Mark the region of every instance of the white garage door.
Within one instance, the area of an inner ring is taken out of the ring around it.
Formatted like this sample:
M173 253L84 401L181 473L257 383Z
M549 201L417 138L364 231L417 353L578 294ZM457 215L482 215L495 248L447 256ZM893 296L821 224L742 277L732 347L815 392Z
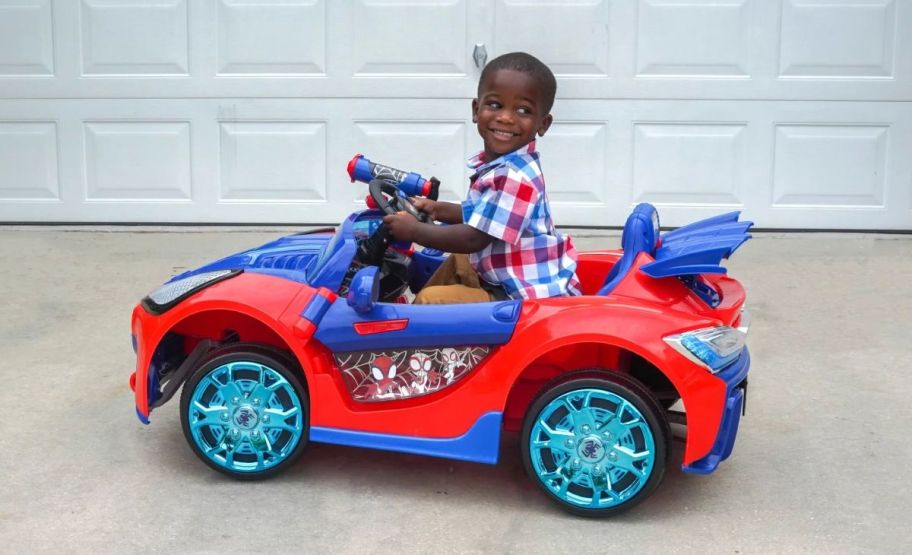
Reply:
M481 146L468 113L479 73L472 56L476 44L482 44L490 57L513 50L529 50L551 66L560 79L553 129L540 143L550 196L559 225L619 226L633 203L647 201L658 205L667 225L678 225L698 216L736 209L768 228L912 229L912 0L606 0L602 1L466 0L0 0L0 222L201 222L334 223L357 206L366 186L348 184L344 164L357 151L381 162L441 178L450 200L463 195L467 174L462 160Z

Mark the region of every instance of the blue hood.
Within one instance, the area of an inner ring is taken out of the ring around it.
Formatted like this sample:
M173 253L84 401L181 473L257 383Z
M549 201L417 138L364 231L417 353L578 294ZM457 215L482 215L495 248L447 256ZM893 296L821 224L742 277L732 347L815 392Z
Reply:
M333 236L331 231L286 236L258 247L237 253L190 271L175 276L169 282L186 278L201 273L226 269L239 269L249 272L268 274L303 283L308 283L309 277L308 270L316 266L316 262Z

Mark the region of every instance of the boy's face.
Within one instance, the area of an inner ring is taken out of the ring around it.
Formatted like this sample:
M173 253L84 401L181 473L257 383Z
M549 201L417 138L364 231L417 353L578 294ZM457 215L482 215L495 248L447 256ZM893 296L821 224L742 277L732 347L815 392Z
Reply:
M533 140L536 134L543 136L552 122L552 116L544 112L540 91L535 78L529 74L513 70L503 69L492 72L479 87L479 97L472 102L473 119L484 142L485 151L488 162L502 155L515 151Z

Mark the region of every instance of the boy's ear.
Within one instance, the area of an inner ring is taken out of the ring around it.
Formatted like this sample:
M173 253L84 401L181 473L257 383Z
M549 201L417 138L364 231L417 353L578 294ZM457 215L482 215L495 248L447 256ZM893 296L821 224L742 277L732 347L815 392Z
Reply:
M548 114L543 120L537 131L538 136L543 137L553 122L553 118L551 114Z
M473 123L477 123L477 114L479 103L477 98L472 100L472 121Z

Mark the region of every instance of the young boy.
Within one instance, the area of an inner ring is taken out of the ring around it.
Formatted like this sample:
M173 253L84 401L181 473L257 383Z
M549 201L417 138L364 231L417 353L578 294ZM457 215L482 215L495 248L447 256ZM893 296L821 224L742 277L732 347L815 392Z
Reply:
M415 205L434 219L452 225L442 226L419 222L412 216L402 212L384 217L384 223L395 238L452 253L416 297L415 304L441 304L479 302L510 298L537 298L580 294L580 284L575 274L577 253L568 239L555 232L534 141L536 134L543 137L553 120L550 112L556 92L556 81L552 73L542 62L527 53L509 53L494 59L481 72L476 99L472 103L472 118L484 143L484 150L469 160L469 167L475 170L466 199L461 204L415 199Z

